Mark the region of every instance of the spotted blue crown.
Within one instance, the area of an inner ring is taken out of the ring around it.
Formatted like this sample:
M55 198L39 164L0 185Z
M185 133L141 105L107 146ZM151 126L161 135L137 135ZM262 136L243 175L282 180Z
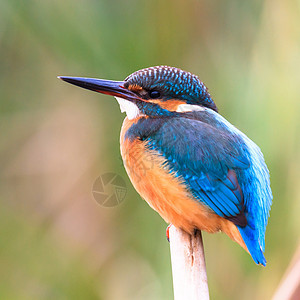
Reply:
M164 66L155 66L137 71L128 76L125 80L125 87L132 85L137 85L148 91L157 90L161 92L162 96L162 100L177 99L184 100L189 104L200 105L205 106L217 111L217 108L208 91L205 85L201 82L197 76L191 73L174 67Z

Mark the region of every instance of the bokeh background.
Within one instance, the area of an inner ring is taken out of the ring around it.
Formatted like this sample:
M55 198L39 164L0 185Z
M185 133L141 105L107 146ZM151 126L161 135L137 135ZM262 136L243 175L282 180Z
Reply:
M119 132L124 116L113 98L86 91L59 81L57 75L85 76L121 80L136 69L163 64L176 66L197 74L208 87L222 115L244 132L261 147L270 171L274 199L266 237L266 256L268 263L266 269L255 265L249 255L223 234L204 235L209 286L212 299L271 299L299 243L300 179L300 72L300 2L295 0L240 1L196 0L141 1L137 0L94 0L76 1L0 0L0 163L0 299L169 299L173 298L169 245L165 237L166 224L139 196L132 187L123 168L119 152ZM93 198L91 191L95 178L106 172L112 172L124 177L128 188L125 202L114 208L101 207Z

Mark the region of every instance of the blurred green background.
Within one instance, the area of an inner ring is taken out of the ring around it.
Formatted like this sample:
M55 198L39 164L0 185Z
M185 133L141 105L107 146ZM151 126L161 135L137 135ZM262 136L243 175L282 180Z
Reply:
M0 299L173 299L169 245L165 237L166 224L134 191L123 168L119 152L119 132L124 116L113 98L75 88L58 80L57 75L85 76L121 80L136 69L163 64L179 67L197 74L208 87L222 115L244 132L261 147L270 171L274 199L266 237L266 256L268 263L266 268L256 266L248 254L223 234L203 234L211 299L270 299L277 287L299 243L300 179L300 83L300 2L295 0L240 1L194 0L181 1L95 0L76 1L0 0L0 89L1 93L0 186ZM126 201L112 209L100 207L93 198L91 191L94 180L106 171L122 175L128 187Z

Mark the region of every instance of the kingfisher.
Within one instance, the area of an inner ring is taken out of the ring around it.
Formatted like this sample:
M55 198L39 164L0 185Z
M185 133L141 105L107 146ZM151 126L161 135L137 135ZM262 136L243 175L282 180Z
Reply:
M67 82L86 89L116 97L122 112L126 112L120 135L121 154L125 168L133 185L142 198L168 223L191 234L198 230L202 230L212 233L222 231L246 250L257 264L266 265L264 254L265 246L265 233L272 201L269 172L260 149L256 144L219 114L217 107L206 87L196 75L178 68L166 66L156 66L139 70L131 74L123 81L117 81L89 78L60 76L59 78Z

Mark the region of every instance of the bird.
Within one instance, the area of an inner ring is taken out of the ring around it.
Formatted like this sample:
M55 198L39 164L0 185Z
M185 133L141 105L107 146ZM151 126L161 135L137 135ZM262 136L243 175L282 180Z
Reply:
M58 76L64 81L79 87L115 97L120 106L121 112L127 112L120 133L120 146L121 154L126 171L135 189L140 195L166 222L191 234L198 230L214 233L222 231L249 253L256 264L266 266L266 260L264 256L265 244L265 233L273 198L270 186L270 175L260 148L243 133L219 114L218 109L207 88L198 76L175 67L165 66L156 66L142 69L135 72L122 81L118 81L80 77Z

